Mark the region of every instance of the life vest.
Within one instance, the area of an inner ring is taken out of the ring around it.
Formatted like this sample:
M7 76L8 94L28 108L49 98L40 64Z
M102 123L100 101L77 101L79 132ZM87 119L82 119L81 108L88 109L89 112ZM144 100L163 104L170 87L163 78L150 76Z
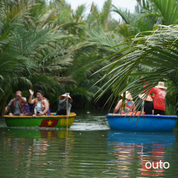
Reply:
M138 115L145 114L145 112L139 111L133 111L135 112L131 112L125 113L124 112L122 113L120 114L123 115L121 114L125 115Z
M134 103L132 100L125 99L125 106L122 101L122 105L119 111L120 114L122 114L125 113L123 114L133 111L132 105L133 107Z
M31 114L29 105L25 102L26 103L22 102L22 99L19 99L19 104L21 111L25 116L29 116ZM16 98L13 98L12 101L11 109L13 113L14 111L15 102Z
M45 109L45 105L44 100L46 99L49 104L49 101L45 98L43 96L43 100L41 102L41 107L44 112ZM38 100L36 99L38 98L34 99L34 109L36 107ZM46 115L51 115L50 108L46 113Z

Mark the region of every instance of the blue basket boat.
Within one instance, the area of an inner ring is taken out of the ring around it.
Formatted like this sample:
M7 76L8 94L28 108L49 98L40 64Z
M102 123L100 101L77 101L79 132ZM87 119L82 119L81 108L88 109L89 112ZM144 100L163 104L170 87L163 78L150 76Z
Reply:
M178 118L175 114L175 116L161 115L124 115L114 114L108 113L110 114L106 115L110 128L114 130L131 131L146 131L151 132L149 131L156 132L161 132L172 131L174 128L176 124L176 122Z

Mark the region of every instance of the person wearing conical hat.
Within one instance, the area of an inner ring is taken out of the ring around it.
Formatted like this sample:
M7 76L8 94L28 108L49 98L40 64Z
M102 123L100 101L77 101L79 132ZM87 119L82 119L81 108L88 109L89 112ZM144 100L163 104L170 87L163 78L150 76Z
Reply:
M135 107L132 96L131 95L129 91L126 91L125 100L125 105L124 107L123 101L121 98L114 109L114 113L120 112L118 113L120 114L128 113L134 111ZM123 97L123 94L121 94L121 97Z
M144 113L147 114L152 114L150 115L154 114L154 109L153 100L151 96L150 95L146 95L144 92L144 94L140 94L139 96L140 100L141 98L144 103Z
M157 85L150 90L149 94L154 93L154 96L152 96L153 100L154 110L154 114L157 115L157 114L161 115L165 115L165 100L167 92L165 91L167 88L166 86L165 88L164 82L160 82L162 81L158 82L158 85Z
M60 102L59 100L58 110L56 111L56 115L64 115L68 114L69 116L72 106L72 104L71 104L73 101L70 95L68 94L64 94L59 96ZM67 106L68 104L68 113L66 113L67 111L66 112Z

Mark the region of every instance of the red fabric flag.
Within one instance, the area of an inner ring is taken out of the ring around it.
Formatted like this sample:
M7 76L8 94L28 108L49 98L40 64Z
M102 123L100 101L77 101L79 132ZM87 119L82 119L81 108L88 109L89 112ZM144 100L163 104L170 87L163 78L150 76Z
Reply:
M40 127L55 127L58 123L59 119L43 119L41 123Z

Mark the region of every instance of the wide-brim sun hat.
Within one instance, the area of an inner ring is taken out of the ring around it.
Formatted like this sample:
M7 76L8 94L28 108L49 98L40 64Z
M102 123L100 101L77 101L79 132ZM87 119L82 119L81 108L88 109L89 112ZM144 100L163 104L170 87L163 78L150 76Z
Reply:
M151 96L150 95L146 96L146 94L141 94L137 95L140 96L138 97L146 101L151 101L152 103L153 100Z
M125 98L129 100L133 100L133 99L129 91L126 91ZM123 93L121 95L123 98Z
M61 100L63 100L67 95L68 99L68 100L71 104L73 101L73 100L70 95L62 94L64 95L60 95L59 98Z
M167 89L167 87L165 87L164 82L158 82L158 85L154 87L156 88Z

